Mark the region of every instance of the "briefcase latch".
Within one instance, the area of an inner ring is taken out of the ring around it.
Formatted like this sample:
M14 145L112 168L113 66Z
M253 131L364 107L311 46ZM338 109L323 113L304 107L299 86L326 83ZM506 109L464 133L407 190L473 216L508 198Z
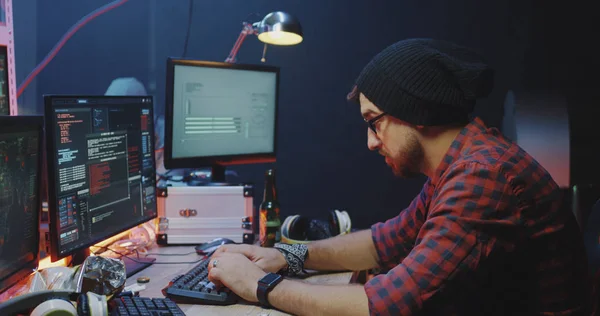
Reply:
M190 217L195 216L197 215L197 211L194 209L183 209L179 211L180 216L185 217Z

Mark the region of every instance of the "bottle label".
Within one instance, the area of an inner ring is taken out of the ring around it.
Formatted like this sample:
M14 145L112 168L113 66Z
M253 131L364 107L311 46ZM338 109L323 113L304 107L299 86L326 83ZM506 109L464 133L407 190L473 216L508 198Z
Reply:
M275 243L280 241L280 233L281 221L277 218L271 219L273 218L268 218L266 212L261 212L260 215L260 235L259 233L260 239L260 243L262 247L274 247Z

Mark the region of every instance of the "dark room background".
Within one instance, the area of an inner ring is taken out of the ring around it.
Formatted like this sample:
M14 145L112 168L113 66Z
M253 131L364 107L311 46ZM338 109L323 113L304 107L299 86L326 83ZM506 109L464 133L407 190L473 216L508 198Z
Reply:
M571 183L594 183L599 173L597 161L600 156L594 148L597 133L599 66L595 45L597 24L588 5L577 1L555 4L545 1L488 1L466 0L446 1L274 0L194 0L187 58L224 62L241 29L243 21L253 22L271 11L282 10L295 15L303 25L304 40L300 45L289 47L268 47L266 64L281 67L279 107L278 154L276 163L229 167L237 174L227 179L234 182L253 182L257 187L256 204L262 199L263 173L267 168L276 167L282 215L300 214L323 218L329 209L346 209L350 214L355 228L363 228L398 214L420 190L425 178L407 180L394 178L381 156L368 150L366 144L367 129L356 105L346 102L345 97L363 66L379 51L396 41L412 37L430 37L454 41L474 48L484 54L496 72L496 86L490 97L478 103L476 113L492 127L501 127L506 91L551 91L564 95L569 105L571 128ZM134 77L143 83L148 93L154 96L157 116L164 114L166 57L182 55L188 21L189 0L131 0L123 5L100 16L83 27L71 38L19 98L20 112L42 114L42 94L104 94L111 81L120 77ZM17 0L14 4L17 80L19 84L79 19L111 1L103 0L70 1ZM260 64L263 46L254 35L246 39L238 54L238 63Z

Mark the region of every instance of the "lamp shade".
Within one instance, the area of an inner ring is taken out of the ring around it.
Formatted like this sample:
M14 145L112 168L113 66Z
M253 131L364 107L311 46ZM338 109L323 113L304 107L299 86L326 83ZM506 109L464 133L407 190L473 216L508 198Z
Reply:
M262 21L258 22L257 28L259 40L265 43L273 45L295 45L300 43L303 39L302 27L297 19L293 16L287 13L279 11L273 12L266 15Z

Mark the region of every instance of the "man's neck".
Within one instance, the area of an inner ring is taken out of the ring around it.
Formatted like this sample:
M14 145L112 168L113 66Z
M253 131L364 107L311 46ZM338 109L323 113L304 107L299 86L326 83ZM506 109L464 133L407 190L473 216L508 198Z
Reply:
M461 131L463 127L454 127L429 135L425 135L421 140L424 152L424 160L422 172L430 178L434 176L435 172L442 161L452 143Z

